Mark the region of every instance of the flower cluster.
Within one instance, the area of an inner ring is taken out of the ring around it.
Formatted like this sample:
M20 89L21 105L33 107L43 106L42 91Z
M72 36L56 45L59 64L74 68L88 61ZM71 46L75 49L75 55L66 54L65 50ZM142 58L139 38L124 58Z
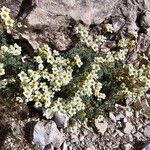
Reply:
M13 27L14 21L15 20L11 19L10 14L10 9L9 9L4 6L1 8L0 16L1 18L4 22L5 27L8 28Z
M108 24L110 23L106 24L105 23L104 29L107 31L105 32L113 33L114 28L113 28L112 24Z
M102 35L97 36L95 39L90 35L89 34L88 30L86 30L86 28L81 25L75 28L76 35L77 34L78 34L82 43L86 44L87 47L92 48L92 50L96 52L97 51L99 50L99 46L103 44L102 43L106 41L106 37L105 37Z
M117 44L118 46L118 47L122 48L126 48L128 46L134 46L136 42L136 40L134 36L133 38L135 39L130 38L132 39L127 39L123 38L119 40Z
M118 95L121 97L132 98L133 101L139 99L141 99L146 94L144 94L150 87L150 67L148 64L147 66L143 65L140 67L136 67L132 65L134 64L125 64L122 69L118 74L118 80L122 82L121 88L119 92L118 90Z
M105 99L105 94L100 92L100 91L102 88L102 83L101 83L97 81L99 77L97 73L100 71L101 71L101 63L105 62L104 61L102 57L96 57L93 64L92 64L91 68L92 68L89 73L87 73L83 82L82 81L80 86L79 84L79 89L76 94L77 95L81 96L79 97L85 96L89 96L89 97L93 95L97 97L99 99Z
M49 119L52 118L53 114L56 112L61 112L67 114L68 114L69 117L72 117L73 116L78 112L85 109L85 105L82 100L79 96L76 96L67 101L61 98L58 98L54 103L53 101L50 108L49 106L46 110L45 108L44 115L45 117Z
M44 107L44 115L48 118L50 118L54 112L58 111L62 112L66 112L71 116L80 110L84 108L84 105L80 99L81 98L76 97L72 100L68 102L65 102L65 100L59 97L57 99L54 97L55 93L60 91L62 87L67 85L72 79L72 74L73 70L71 66L73 64L77 65L79 68L82 64L82 60L81 62L79 55L76 55L73 60L74 63L73 63L67 59L63 58L58 52L54 50L53 53L51 50L46 44L39 49L39 55L34 58L36 63L37 63L37 69L35 70L28 69L27 73L21 71L18 75L21 81L21 85L23 89L23 94L26 100L25 99L26 102L33 101L35 102L35 107Z
M0 76L4 75L5 73L4 64L0 63Z
M4 56L4 54L8 53L13 55L16 56L21 54L21 47L19 46L15 43L14 45L7 46L5 45L1 46L0 51L1 56L5 57Z
M0 89L2 89L6 88L7 82L6 78L5 80L4 78L2 81L1 79L0 85Z
M118 47L124 48L127 47L128 43L128 40L123 38L124 39L120 39L118 42Z
M117 52L112 53L114 54L114 59L117 61L121 60L125 60L126 56L127 52L128 54L128 49L122 49Z

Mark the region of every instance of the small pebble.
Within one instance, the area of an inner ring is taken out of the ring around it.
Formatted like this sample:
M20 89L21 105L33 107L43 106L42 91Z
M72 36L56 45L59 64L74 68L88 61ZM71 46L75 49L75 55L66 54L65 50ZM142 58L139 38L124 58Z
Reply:
M128 122L125 124L124 133L129 134L130 134L134 127L132 124L133 123Z
M144 135L149 138L150 138L150 126L146 126L144 130Z
M132 145L128 143L129 144L125 144L124 147L125 150L130 150L134 147Z
M109 116L112 121L116 122L116 118L114 114L111 112L110 111Z

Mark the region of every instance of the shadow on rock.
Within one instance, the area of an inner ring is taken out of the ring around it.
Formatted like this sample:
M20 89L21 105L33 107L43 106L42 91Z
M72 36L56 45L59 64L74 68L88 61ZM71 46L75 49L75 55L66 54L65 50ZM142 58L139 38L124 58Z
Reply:
M36 122L34 121L30 121L32 122L29 122L25 125L24 130L25 134L24 135L25 139L30 143L32 143L33 137L33 132Z
M0 150L1 148L1 147L3 144L6 138L8 133L10 130L9 128L0 123Z

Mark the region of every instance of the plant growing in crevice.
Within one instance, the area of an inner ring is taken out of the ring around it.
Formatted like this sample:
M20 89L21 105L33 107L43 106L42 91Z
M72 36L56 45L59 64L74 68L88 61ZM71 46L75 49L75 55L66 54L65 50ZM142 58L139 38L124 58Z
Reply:
M75 27L75 36L80 40L74 47L63 53L60 53L49 46L44 44L39 47L38 52L33 58L27 56L23 56L21 47L14 43L11 45L7 44L1 46L0 53L0 60L3 64L0 65L0 75L1 84L3 83L0 90L0 94L5 97L18 100L20 102L33 102L36 108L41 108L44 116L48 119L51 119L54 113L57 112L65 113L70 117L77 119L84 125L90 120L101 118L98 116L106 114L114 109L116 103L122 102L128 99L129 100L129 104L138 99L143 99L149 88L150 82L150 63L148 59L145 55L141 56L145 63L142 62L138 57L136 61L140 62L136 65L128 60L128 55L135 44L137 39L136 32L129 32L127 38L122 38L118 40L109 40L109 35L113 33L113 25L107 23L104 27L104 31L105 35L90 35L90 28L86 28L82 25ZM108 42L114 42L113 48L105 46L106 51L102 51L102 47ZM7 11L1 15L5 26L7 25L5 22L9 12ZM10 93L14 94L13 97Z

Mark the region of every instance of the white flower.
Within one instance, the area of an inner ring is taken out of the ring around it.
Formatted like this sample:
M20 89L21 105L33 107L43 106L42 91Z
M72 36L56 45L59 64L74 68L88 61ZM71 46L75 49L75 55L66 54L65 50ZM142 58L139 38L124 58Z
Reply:
M32 77L34 82L35 81L36 81L41 78L41 76L38 72L34 72Z
M50 107L51 103L50 99L47 99L45 103L45 108L46 108Z
M79 32L81 37L83 38L87 38L89 33L88 32L88 31L84 29L85 30L83 30Z
M10 9L4 6L1 8L2 13L3 12L5 12L10 13Z
M4 52L8 52L8 50L9 50L7 46L3 45L2 47L1 45L1 50Z
M5 87L8 83L7 79L3 79L2 81L1 79L0 85Z
M5 23L6 26L9 27L13 27L14 21L14 20L10 18L6 18Z
M138 74L138 70L134 69L134 68L132 64L128 64L129 77L130 76L137 76Z
M43 61L41 57L42 56L38 56L36 57L35 58L36 62L40 64L41 63L43 63Z
M35 102L34 106L37 108L42 107L42 103L38 102Z
M50 76L48 72L46 71L48 70L43 70L42 72L42 76L44 79L48 79L49 81Z
M26 62L25 58L26 60L27 56L22 56L24 57L21 57L22 62L25 63Z
M116 52L114 56L115 60L124 60L125 58L126 53L127 55L128 49L124 49L119 51L117 52Z
M106 60L102 57L95 57L94 62L97 64L104 63L105 61Z
M100 69L100 65L98 64L93 64L92 67L92 69L96 71L97 73Z
M60 55L58 51L54 50L53 53L54 56L59 56Z
M106 97L107 96L103 93L99 93L98 98L98 100L105 99Z
M48 119L51 119L53 117L53 113L51 109L49 108L47 109L46 109L43 115Z
M9 28L9 27L13 27L14 21L14 20L10 18L10 14L8 13L10 13L10 9L9 9L4 6L4 7L1 8L1 10L0 14L1 18L4 22L6 27Z
M78 67L80 67L84 64L83 63L80 58L79 55L76 55L74 58L75 61Z
M20 22L18 22L17 25L18 28L21 28L22 27L22 23Z
M17 102L22 103L23 101L24 100L20 97L16 97L16 101L19 101Z
M15 54L13 55L20 55L21 53L21 47L19 46L15 43L14 46L15 50Z
M4 21L10 18L9 13L6 11L2 11L0 14L1 17Z
M48 54L47 57L47 62L51 64L53 64L54 60L55 61L53 56L50 54Z
M93 37L91 36L87 36L89 37L85 38L85 42L87 47L88 47L92 46L93 41Z
M43 47L47 52L50 52L51 49L50 48L46 43Z
M106 42L106 37L102 35L100 35L96 38L95 42L96 40L96 43L100 45L104 42Z
M44 68L44 66L41 62L38 66L39 71L40 70L43 70Z
M105 24L105 27L106 31L112 33L114 29L113 28L112 24Z
M32 92L27 90L23 92L23 94L27 99L31 98L31 96Z
M128 42L127 39L122 39L118 41L118 46L123 48L127 46Z
M95 43L90 47L94 50L92 51L96 51L95 52L99 50L99 48L98 44Z
M18 75L20 79L22 82L26 79L27 75L24 71L21 71Z
M1 63L0 64L0 76L4 75L5 73L5 71L3 67L5 66Z
M42 88L42 89L44 92L48 92L48 86L47 85L43 85Z
M2 68L0 68L0 76L4 75L5 74L5 70Z

